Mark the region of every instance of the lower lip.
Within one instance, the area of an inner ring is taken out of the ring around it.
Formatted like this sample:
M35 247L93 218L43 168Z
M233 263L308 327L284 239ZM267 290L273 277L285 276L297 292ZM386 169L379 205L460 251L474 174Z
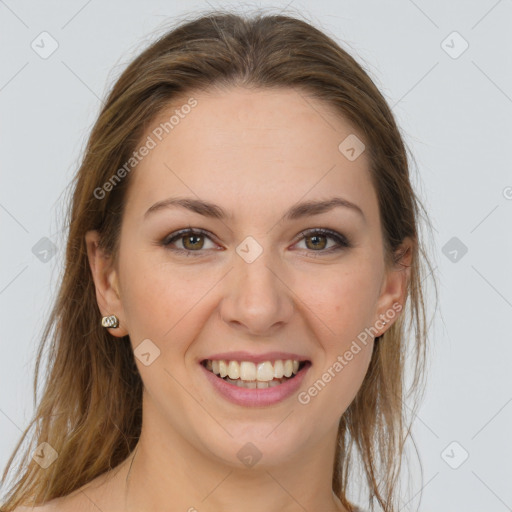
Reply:
M306 373L312 364L307 361L303 368L292 378L277 386L262 389L254 388L242 388L227 382L210 371L205 368L201 363L200 366L205 373L207 378L218 392L229 401L238 405L250 407L267 406L281 402L295 393L299 388Z

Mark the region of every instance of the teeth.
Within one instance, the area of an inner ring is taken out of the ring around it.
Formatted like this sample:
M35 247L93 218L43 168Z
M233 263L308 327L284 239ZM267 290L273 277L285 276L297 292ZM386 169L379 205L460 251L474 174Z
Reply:
M274 376L274 370L271 362L269 360L264 362L258 363L257 370L257 381L267 382L273 380Z
M256 380L257 374L256 365L252 362L242 362L240 365L240 379L247 381L252 381ZM262 380L261 378L257 380ZM259 371L258 374L259 377Z
M277 360L274 364L274 377L277 378L282 378L284 375L284 365L282 360Z
M230 379L239 379L240 377L240 365L235 361L230 361L228 367L228 374Z
M236 386L244 388L253 389L263 389L277 386L281 384L287 380L286 378L280 379L275 379L271 381L267 382L262 382L254 380L255 381L245 381L238 379L233 380L228 377L227 376L224 380L229 383Z
M242 387L246 387L262 389L268 387L272 387L279 384L284 377L289 378L298 372L300 364L298 360L286 360L266 361L255 364L255 363L248 361L239 362L234 360L229 361L223 360L207 360L205 367L215 374L234 384L238 385L242 384Z
M228 367L226 361L222 360L220 360L219 363L219 372L220 377L224 378L225 377L228 375Z

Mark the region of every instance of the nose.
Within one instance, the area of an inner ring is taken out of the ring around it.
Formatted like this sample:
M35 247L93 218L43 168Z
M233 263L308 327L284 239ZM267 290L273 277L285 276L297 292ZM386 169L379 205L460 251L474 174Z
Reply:
M272 263L268 250L264 250L262 254L255 260L249 263L237 254L234 255L234 268L228 275L224 284L225 290L220 309L221 318L232 328L246 331L247 334L259 336L270 336L289 322L294 310L293 292L286 284L285 272L275 259Z

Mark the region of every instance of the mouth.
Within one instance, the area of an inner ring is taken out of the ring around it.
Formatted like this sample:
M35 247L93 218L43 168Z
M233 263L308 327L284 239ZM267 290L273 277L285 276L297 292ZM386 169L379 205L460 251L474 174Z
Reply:
M271 361L269 360L257 363L250 361L243 361L219 359L205 359L200 363L206 370L210 372L218 378L233 386L248 389L265 389L279 386L296 378L297 374L305 368L310 366L311 362L306 360L302 361L291 359L279 359Z

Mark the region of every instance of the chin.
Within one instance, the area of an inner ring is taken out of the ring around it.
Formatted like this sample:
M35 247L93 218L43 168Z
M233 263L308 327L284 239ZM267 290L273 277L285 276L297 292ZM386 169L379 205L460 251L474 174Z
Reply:
M236 468L248 468L269 469L289 462L297 453L300 449L301 443L305 442L309 435L302 433L295 435L285 420L280 428L279 423L273 422L263 425L239 425L238 429L232 427L228 429L233 437L224 436L222 440L218 439L205 442L205 446L210 448L210 453L227 465Z

